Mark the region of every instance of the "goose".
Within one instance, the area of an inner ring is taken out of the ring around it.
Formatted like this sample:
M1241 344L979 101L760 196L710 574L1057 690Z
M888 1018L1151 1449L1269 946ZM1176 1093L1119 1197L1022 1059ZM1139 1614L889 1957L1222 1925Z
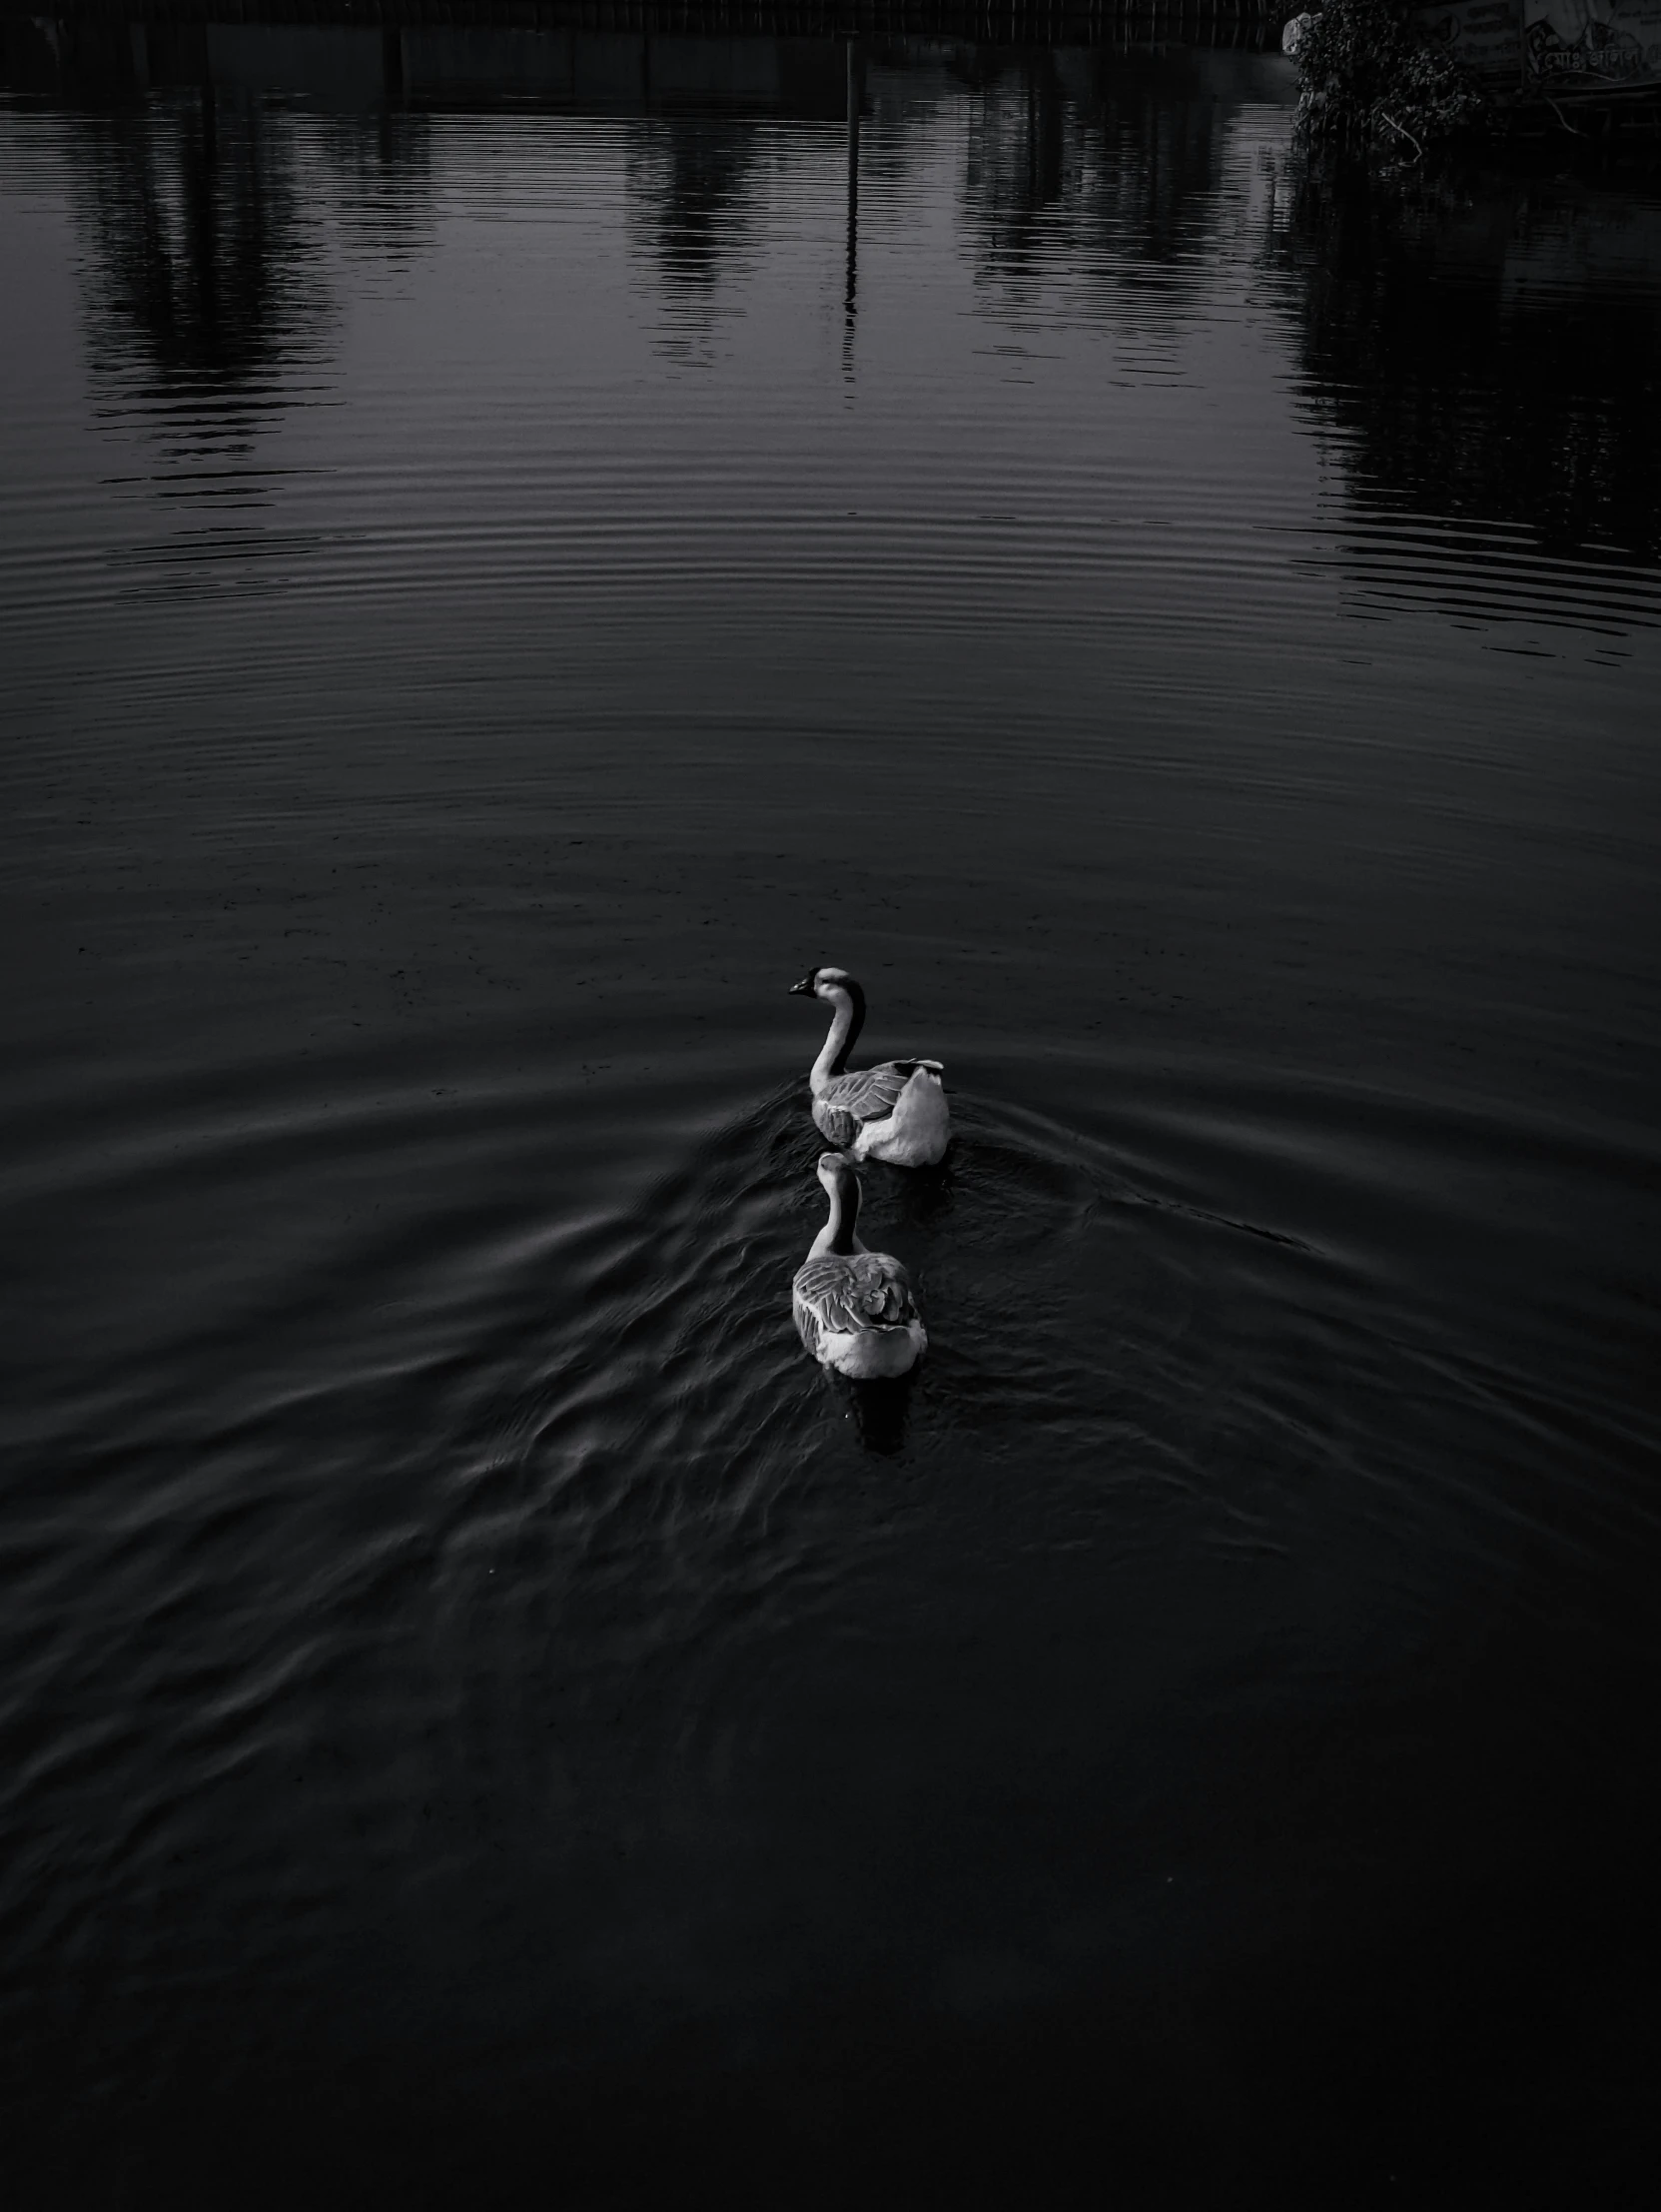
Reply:
M899 1377L911 1370L928 1343L905 1267L891 1255L868 1251L856 1234L861 1183L844 1154L826 1151L817 1162L817 1175L830 1200L830 1216L792 1282L792 1311L804 1347L823 1365L847 1377L862 1380Z
M826 1042L810 1073L813 1118L822 1135L857 1159L871 1157L900 1167L933 1166L943 1157L950 1137L950 1118L942 1081L942 1062L926 1059L895 1060L849 1074L846 1059L865 1021L863 987L840 967L818 966L789 988L792 995L812 995L828 1002L836 1009Z

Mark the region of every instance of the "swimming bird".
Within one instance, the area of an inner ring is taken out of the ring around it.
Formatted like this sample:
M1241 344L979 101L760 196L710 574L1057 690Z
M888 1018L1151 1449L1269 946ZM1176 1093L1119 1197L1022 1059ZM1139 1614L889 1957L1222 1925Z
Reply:
M855 1233L861 1188L857 1174L843 1154L826 1151L818 1161L817 1174L830 1199L830 1216L792 1282L792 1310L804 1346L820 1363L845 1376L864 1380L902 1376L916 1364L928 1344L906 1269L894 1256L868 1251Z
M819 966L790 987L792 995L813 995L832 1004L835 1010L827 1040L810 1073L813 1119L824 1137L856 1158L872 1157L902 1167L934 1165L943 1157L950 1137L950 1118L942 1081L942 1062L926 1059L899 1059L849 1074L846 1061L866 1017L863 987L840 967Z

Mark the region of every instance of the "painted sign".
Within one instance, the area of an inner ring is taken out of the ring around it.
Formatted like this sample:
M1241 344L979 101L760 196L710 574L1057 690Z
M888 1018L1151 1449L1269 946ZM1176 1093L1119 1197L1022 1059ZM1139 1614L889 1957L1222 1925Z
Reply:
M1413 13L1420 28L1441 45L1480 82L1502 82L1513 87L1518 82L1523 0L1450 0L1442 6L1419 6Z
M1661 83L1661 0L1523 0L1523 72L1529 87L1542 92L1598 89L1613 86Z

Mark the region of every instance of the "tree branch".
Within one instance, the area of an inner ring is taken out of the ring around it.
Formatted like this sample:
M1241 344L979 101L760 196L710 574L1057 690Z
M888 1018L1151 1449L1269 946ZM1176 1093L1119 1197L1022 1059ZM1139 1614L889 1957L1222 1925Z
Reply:
M1394 121L1386 111L1379 109L1378 114L1380 120L1399 136L1405 139L1414 147L1416 159L1423 160L1423 147L1413 134Z

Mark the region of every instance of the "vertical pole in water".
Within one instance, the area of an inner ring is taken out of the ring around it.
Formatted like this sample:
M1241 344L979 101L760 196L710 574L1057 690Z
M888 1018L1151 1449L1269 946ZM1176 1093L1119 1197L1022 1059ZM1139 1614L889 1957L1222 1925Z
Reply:
M852 375L857 296L859 137L862 78L857 40L849 38L846 51L847 152L844 317L842 360L844 373Z

